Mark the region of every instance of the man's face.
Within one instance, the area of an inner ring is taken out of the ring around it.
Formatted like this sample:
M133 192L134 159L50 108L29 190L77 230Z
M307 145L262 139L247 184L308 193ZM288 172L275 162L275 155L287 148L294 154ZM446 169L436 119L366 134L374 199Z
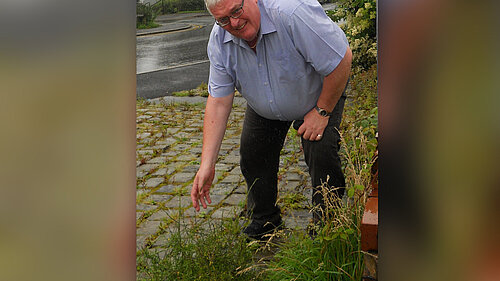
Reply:
M230 17L234 11L241 7L242 1L240 0L223 0L210 9L211 12L215 19L220 19L225 17L229 17L229 24L222 27L236 37L249 41L253 40L257 35L260 25L260 11L257 4L257 0L244 0L243 12L237 19Z

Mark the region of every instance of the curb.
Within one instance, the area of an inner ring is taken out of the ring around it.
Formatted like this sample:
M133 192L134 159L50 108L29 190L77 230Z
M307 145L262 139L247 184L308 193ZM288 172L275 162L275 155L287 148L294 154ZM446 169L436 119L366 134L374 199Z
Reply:
M170 32L183 30L188 29L193 27L194 26L190 24L186 24L186 25L181 27L175 28L170 28L159 30L152 31L136 32L136 37L142 36L149 35L157 34Z
M180 103L189 103L187 104L201 103L205 104L207 99L206 97L201 97L197 96L193 97L183 97L169 96L166 96L157 98L149 99L147 100L155 104L161 103L165 104ZM233 104L239 106L246 105L246 100L242 97L234 97L233 102Z

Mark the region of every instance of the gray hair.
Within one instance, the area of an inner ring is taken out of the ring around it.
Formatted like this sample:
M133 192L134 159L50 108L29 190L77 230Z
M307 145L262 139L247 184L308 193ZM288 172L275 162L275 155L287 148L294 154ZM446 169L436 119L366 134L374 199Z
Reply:
M206 6L208 11L209 11L210 14L212 14L210 10L210 8L214 7L217 4L223 0L204 0Z

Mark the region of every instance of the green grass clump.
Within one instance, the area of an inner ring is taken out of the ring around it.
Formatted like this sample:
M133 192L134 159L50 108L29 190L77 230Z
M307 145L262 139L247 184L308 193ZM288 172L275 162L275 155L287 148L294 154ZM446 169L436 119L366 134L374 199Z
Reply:
M341 199L335 196L330 188L323 186L323 191L326 207L323 216L324 226L317 228L317 236L312 240L309 235L302 232L292 232L286 241L281 247L281 251L277 253L265 271L265 280L361 280L363 269L363 255L361 251L360 234L359 226L362 213L362 205L358 203L342 203Z
M177 223L177 229L171 232L164 249L144 250L137 258L137 264L138 280L256 280L256 272L252 270L245 270L251 266L252 258L252 252L247 245L246 238L240 232L238 220L208 220L201 224L194 224L180 227L180 223Z
M138 29L148 29L155 28L161 26L161 25L154 22L148 22L150 23L142 24L137 24L136 27Z

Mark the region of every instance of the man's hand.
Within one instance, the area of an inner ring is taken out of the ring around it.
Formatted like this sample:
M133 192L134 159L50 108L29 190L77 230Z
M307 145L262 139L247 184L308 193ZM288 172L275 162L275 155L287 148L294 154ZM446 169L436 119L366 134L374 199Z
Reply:
M213 181L215 173L215 168L206 168L200 167L195 177L192 188L191 193L191 197L194 208L198 211L200 210L199 201L205 210L207 207L207 202L211 205L211 201L209 191Z
M304 139L312 141L317 141L321 140L324 131L329 121L329 117L324 117L319 114L314 107L313 109L304 116L304 122L297 131L299 135L301 135Z

